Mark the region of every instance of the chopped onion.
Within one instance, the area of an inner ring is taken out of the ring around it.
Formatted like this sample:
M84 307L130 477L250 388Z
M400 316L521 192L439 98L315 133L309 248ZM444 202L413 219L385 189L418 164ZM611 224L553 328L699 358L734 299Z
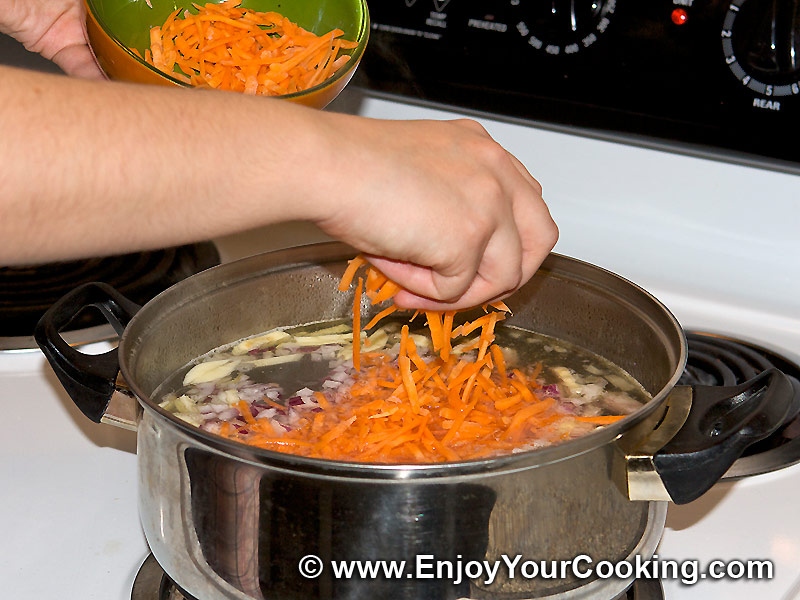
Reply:
M271 418L277 414L277 410L274 408L268 408L258 413L255 417L256 419Z
M217 417L222 421L227 421L239 415L240 414L238 410L234 408L229 408L222 411L217 414Z

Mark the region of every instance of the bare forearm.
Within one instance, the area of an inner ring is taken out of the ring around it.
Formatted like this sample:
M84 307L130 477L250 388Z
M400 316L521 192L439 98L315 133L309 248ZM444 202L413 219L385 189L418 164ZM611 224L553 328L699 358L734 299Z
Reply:
M401 305L419 308L463 308L506 296L527 280L556 241L557 230L543 201L540 184L477 123L470 121L382 121L306 109L278 99L254 98L226 92L170 89L106 82L90 82L0 68L0 129L7 142L0 147L0 264L55 260L180 244L281 221L308 220L369 255L372 262L406 289L394 299Z
M0 235L4 241L0 251L0 264L52 260L157 247L206 238L282 220L315 218L322 208L307 195L291 193L314 185L309 153L322 143L309 119L319 114L274 99L249 98L233 94L76 80L0 67L0 128L4 142L0 147Z

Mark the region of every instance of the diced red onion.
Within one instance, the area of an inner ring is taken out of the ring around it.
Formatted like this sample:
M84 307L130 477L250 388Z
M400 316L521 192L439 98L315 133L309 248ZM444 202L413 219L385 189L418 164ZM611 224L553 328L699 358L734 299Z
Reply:
M255 348L248 351L247 355L257 356L264 355L262 354L270 353L275 349L274 345L269 347L259 348Z
M542 394L546 397L558 397L559 395L558 384L549 384L541 387Z

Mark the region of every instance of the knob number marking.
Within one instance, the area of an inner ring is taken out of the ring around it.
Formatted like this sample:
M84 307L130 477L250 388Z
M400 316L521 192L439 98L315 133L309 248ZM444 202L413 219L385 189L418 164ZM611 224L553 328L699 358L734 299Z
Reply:
M750 25L753 14L749 12L755 4L750 6L746 7L747 0L734 0L729 5L723 21L720 33L724 58L725 62L733 75L744 86L756 93L768 97L773 97L797 95L800 91L796 74L787 73L783 76L780 72L770 73L765 73L767 81L760 80L762 71L752 66L746 58L740 62L734 49L735 44L739 51L740 57L749 55L737 44L746 43L748 32L742 30ZM780 110L780 102L765 101L761 102L754 102L753 106L760 108L768 108L774 110ZM781 78L790 80L784 83ZM739 23L737 28L737 19L742 19Z
M506 22L510 24L508 29L516 32L520 38L526 39L529 46L551 56L576 55L596 42L611 27L618 0L596 0L591 4L582 5L571 0L550 0L546 8L536 3L506 0L504 9L499 9L493 14L494 22ZM475 26L471 18L470 25Z

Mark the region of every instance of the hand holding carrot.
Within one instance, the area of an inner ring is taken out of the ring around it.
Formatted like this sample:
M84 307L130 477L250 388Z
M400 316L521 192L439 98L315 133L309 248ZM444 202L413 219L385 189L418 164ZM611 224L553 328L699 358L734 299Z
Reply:
M555 244L558 232L541 195L541 187L516 158L500 147L478 123L471 121L378 121L331 114L329 122L346 130L337 150L331 152L324 173L338 172L342 175L323 184L327 198L334 202L319 199L323 214L316 222L328 233L364 251L372 263L404 288L394 299L402 307L440 310L465 308L506 297L528 280Z

